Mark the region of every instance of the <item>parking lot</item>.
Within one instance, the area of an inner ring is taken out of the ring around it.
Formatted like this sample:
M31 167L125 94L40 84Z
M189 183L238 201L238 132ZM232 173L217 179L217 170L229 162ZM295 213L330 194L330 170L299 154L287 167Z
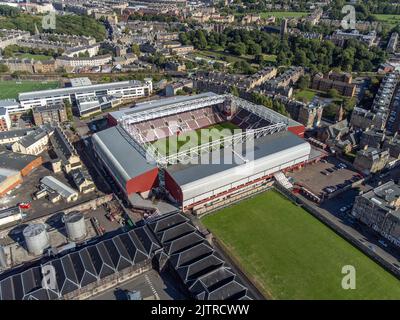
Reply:
M362 178L356 171L350 168L345 164L338 160L332 157L328 157L328 158L317 163L308 165L299 171L289 173L288 176L293 178L295 183L306 188L321 198L328 194L333 193L350 185Z

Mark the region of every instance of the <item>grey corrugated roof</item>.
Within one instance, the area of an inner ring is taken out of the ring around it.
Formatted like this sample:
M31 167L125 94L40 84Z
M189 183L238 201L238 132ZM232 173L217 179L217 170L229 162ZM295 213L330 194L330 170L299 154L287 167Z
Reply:
M167 168L167 171L177 183L181 186L210 176L228 170L238 167L244 164L244 161L239 158L234 158L233 164L196 164L192 165L176 164ZM299 146L303 144L307 144L307 142L288 131L266 136L256 140L254 151L253 160L257 160L266 157L293 147ZM224 159L224 152L226 152L227 148L213 152L211 156L213 159ZM246 156L244 152L242 154L242 156ZM243 151L246 149L243 146ZM240 148L234 150L241 150Z
M123 129L118 126L117 127L113 127L97 133L93 135L93 143L96 149L101 152L102 160L106 162L108 166L112 166L115 172L113 173L119 173L121 181L125 183L129 180L158 167L154 164L148 163L145 157L144 157L132 146L132 139L126 134L124 135Z
M54 191L55 191L65 198L67 198L75 194L77 195L78 193L77 191L71 188L57 179L52 176L46 176L42 178L41 183L45 185Z

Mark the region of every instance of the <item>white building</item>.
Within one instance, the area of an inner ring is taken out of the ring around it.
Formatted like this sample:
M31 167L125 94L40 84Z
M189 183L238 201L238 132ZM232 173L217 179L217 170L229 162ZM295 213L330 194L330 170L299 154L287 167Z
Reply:
M60 103L67 100L71 103L79 101L88 101L107 96L114 96L119 98L125 100L143 97L151 95L153 88L151 79L145 79L145 81L126 81L109 83L66 88L31 92L27 93L21 93L19 96L19 100L22 108L26 110L36 107Z

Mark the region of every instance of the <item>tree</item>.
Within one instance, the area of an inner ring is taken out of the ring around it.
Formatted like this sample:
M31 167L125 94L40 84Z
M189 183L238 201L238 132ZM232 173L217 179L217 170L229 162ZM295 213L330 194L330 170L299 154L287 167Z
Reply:
M305 89L309 88L311 81L310 77L309 75L305 75L303 76L299 79L298 86L301 90L305 90Z
M136 44L133 44L131 48L132 52L133 53L137 56L139 57L141 53L139 45L135 43Z
M233 86L232 85L230 92L231 94L238 97L239 95L239 91L237 87Z
M231 53L238 56L244 55L246 52L246 45L242 42L240 42L236 44L232 43L229 45L228 50Z
M8 66L4 64L0 64L0 73L5 73L9 72L9 70Z
M335 99L339 97L340 95L337 89L330 89L328 92L328 97L331 97L329 98Z
M261 46L253 41L247 45L247 53L253 55L258 55L262 53L262 49Z
M329 119L334 119L338 111L339 106L333 103L331 103L323 109L323 116Z

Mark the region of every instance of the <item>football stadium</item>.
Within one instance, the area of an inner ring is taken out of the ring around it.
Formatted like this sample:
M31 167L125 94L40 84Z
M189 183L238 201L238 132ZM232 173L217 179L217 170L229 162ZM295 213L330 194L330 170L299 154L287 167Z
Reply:
M166 196L185 212L191 212L198 215L240 199L269 186L273 179L285 179L284 172L304 166L307 162L317 160L318 156L304 138L304 126L266 107L254 104L232 95L218 95L211 92L196 95L175 97L141 103L129 108L109 113L108 118L110 128L94 134L92 139L95 156L119 187L128 200L132 200L132 196L138 193L147 198L156 190Z

